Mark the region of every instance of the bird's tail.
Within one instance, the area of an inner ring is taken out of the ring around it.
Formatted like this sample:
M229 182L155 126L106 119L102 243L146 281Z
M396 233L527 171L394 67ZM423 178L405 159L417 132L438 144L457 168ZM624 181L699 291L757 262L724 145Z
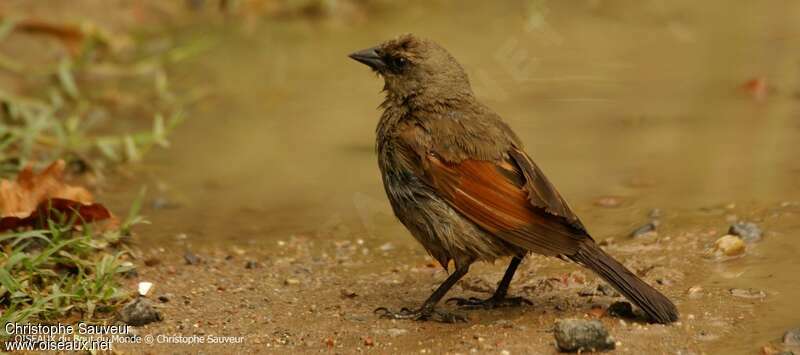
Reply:
M628 299L640 308L656 322L665 324L676 321L678 317L677 307L665 296L639 278L619 262L606 253L592 240L584 240L576 253L569 258L594 271Z

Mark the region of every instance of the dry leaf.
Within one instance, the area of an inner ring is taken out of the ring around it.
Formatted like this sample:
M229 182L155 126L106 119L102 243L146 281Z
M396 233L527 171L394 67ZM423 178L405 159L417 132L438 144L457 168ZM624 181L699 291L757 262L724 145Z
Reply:
M31 34L49 36L58 39L65 46L72 56L77 56L80 50L80 47L86 37L86 33L78 25L66 24L61 24L51 23L36 19L25 19L18 22L15 26L15 30Z
M53 211L57 211L70 217L76 216L86 222L98 221L111 217L110 213L102 204L93 203L93 198L90 192L82 187L68 185L63 182L64 169L66 164L63 160L58 160L36 175L31 168L27 167L18 174L16 181L0 180L0 231L30 225L39 220L50 218Z

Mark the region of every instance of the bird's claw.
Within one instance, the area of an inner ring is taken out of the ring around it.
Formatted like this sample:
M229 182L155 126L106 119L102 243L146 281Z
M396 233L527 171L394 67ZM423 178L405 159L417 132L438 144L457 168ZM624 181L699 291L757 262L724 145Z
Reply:
M460 298L456 297L448 299L446 303L454 303L459 307L471 309L489 309L505 307L518 307L524 305L534 305L531 301L521 297L508 297L498 298L493 296L487 299L479 299L474 297L466 298Z
M403 319L421 321L431 320L443 323L448 323L467 322L467 318L463 315L441 311L429 308L421 308L417 310L412 310L405 307L401 308L398 312L394 312L385 307L379 307L374 310L374 313L385 319Z

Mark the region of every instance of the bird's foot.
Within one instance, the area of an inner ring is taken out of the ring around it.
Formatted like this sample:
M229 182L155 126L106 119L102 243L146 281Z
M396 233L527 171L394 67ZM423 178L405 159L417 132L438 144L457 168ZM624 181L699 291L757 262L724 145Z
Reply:
M474 297L466 298L459 298L457 297L448 299L446 303L454 302L459 307L471 309L489 309L505 307L518 307L524 305L533 305L532 302L522 297L497 297L493 296L487 299L479 299Z
M423 307L417 310L412 310L404 307L399 312L393 312L385 307L379 307L373 311L381 317L379 318L394 319L405 319L421 321L431 320L443 323L467 322L467 318L463 315L441 311L431 308Z

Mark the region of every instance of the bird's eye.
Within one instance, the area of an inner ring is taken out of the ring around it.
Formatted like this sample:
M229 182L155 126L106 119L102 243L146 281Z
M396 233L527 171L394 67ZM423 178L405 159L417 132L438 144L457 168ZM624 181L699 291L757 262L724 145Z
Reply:
M396 58L392 58L392 64L395 68L400 69L404 68L406 66L407 62L407 61L405 58L401 57L394 57Z

